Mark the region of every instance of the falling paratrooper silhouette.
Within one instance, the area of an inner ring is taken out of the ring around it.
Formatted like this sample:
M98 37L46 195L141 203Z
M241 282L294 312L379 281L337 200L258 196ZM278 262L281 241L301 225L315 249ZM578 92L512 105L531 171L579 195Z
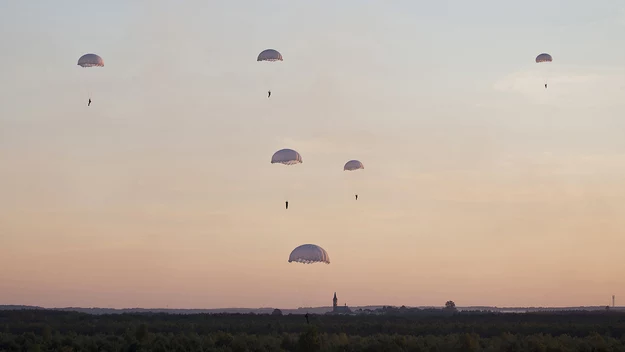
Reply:
M260 62L279 62L283 61L283 58L281 53L274 49L266 49L261 52L257 57L257 61ZM268 98L272 97L271 96L271 92L269 89L268 94Z
M306 264L321 263L330 264L330 259L328 253L321 247L317 245L311 244L303 244L293 249L289 256L288 262L291 263L293 262L297 263ZM305 315L307 324L309 324L309 316L308 311Z
M302 158L300 154L294 150L290 149L281 149L273 154L271 161L272 164L280 164L288 166L296 165L302 163ZM288 209L288 199L285 203L285 208Z
M353 171L360 170L364 169L364 165L358 160L349 160L344 166L344 171ZM357 202L358 198L358 194L355 194L355 199Z
M85 68L102 67L104 66L103 59L99 56L95 54L90 53L84 55L79 58L77 65L82 67ZM91 100L89 96L88 105L89 107L91 103Z
M550 54L546 53L541 53L536 57L535 62L538 64L551 63L553 60L552 56ZM545 89L547 89L548 85L546 82L544 85Z

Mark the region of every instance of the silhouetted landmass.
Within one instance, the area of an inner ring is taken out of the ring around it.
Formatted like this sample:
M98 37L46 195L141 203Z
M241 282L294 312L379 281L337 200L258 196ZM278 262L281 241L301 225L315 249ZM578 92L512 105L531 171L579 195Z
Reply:
M205 309L180 309L158 308L126 308L122 309L91 307L93 308L78 307L46 308L36 306L14 305L0 305L0 310L31 309L36 309L41 310L45 309L63 311L72 311L98 315L103 314L146 313L192 314L217 314L221 313L242 314L270 314L276 309L280 309L284 315L293 314L324 314L332 311L332 306L314 307L307 307L294 309L278 308L227 308ZM502 307L476 306L470 306L468 307L457 307L457 311L484 311L506 313L519 313L548 311L552 312L575 311L591 311L604 310L605 306L556 307ZM364 306L350 307L354 312L373 311L381 309L388 306L377 305L375 306ZM427 306L422 306L418 307L406 307L412 309L426 310L429 309L440 309L443 307ZM610 309L625 312L625 307L610 307Z
M31 309L42 310L46 308L36 306L16 305L0 305L0 310L26 310Z
M253 351L574 351L625 351L625 313L611 310L595 311L545 312L516 314L453 310L449 309L421 309L405 307L385 307L369 310L370 314L348 315L325 315L310 314L310 326L301 315L273 315L273 310L265 314L190 314L132 313L96 315L69 311L27 309L0 311L0 351Z

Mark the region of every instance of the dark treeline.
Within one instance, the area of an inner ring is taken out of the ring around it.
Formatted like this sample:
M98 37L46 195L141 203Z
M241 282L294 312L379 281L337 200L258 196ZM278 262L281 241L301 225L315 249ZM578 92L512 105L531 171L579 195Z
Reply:
M613 312L578 312L511 314L477 313L427 314L400 314L396 312L379 315L336 316L327 315L311 316L309 326L302 315L270 315L218 314L214 315L128 314L98 315L47 310L0 311L0 351L265 351L546 351L625 351L625 314Z

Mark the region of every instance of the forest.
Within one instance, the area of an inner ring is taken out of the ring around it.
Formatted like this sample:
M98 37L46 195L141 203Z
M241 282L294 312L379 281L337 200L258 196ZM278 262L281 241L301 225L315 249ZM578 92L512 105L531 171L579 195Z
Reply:
M513 314L481 312L424 312L389 309L379 314L339 315L310 315L308 324L302 315L256 314L204 314L178 315L161 313L92 315L83 313L48 310L14 310L0 311L0 351L204 351L389 351L589 351L625 351L625 314L621 312L574 312Z

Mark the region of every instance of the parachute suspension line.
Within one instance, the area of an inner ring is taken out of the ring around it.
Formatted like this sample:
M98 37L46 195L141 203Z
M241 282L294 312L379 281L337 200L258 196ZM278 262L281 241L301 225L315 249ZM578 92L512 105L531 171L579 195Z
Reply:
M270 90L273 94L273 89L275 85L275 73L276 69L275 67L276 63L265 63L266 69L265 67L264 78L264 86L266 91L265 93L269 92Z
M89 100L93 98L93 81L92 77L87 77L85 80L85 87L86 99Z
M82 82L83 88L83 94L84 94L86 99L90 99L91 97L91 89L90 82L88 82L88 79L85 79L83 83Z
M548 85L549 81L549 68L547 63L543 64L543 65L541 70L543 79L545 85Z
M540 75L542 79L542 82L544 86L544 88L547 88L548 84L548 78L546 72L543 67L543 69L541 69L541 71Z
M290 170L285 169L290 166L284 166L280 168L284 169L282 170L278 170L281 172L280 179L283 197L285 202L290 202L292 193L291 190L291 184L292 180L289 178L291 178L288 172L292 170Z
M302 285L296 284L295 287L296 292L295 292L298 298L298 308L304 308L308 305L306 303L307 301L305 293L306 293L306 289L307 288Z
M86 77L85 78L84 83L85 87L85 91L88 99L89 98L91 97L91 77ZM89 71L88 73L87 71L87 76L89 76L91 75L88 75Z

